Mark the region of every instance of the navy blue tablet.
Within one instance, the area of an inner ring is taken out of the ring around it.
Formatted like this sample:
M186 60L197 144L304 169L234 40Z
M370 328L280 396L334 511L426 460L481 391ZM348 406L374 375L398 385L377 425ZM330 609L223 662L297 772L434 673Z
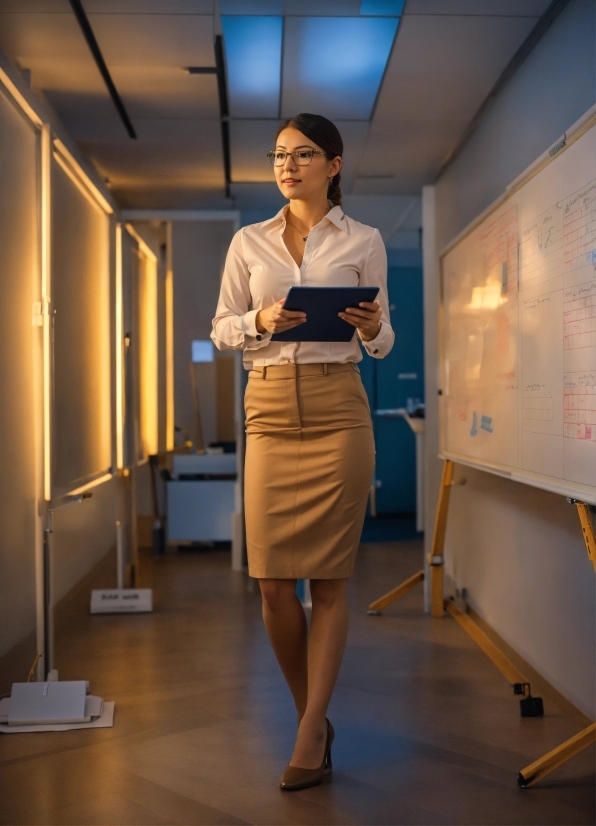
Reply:
M361 301L373 302L379 292L379 287L322 287L294 286L289 291L284 303L284 309L305 312L307 316L307 321L287 331L272 334L271 341L290 342L306 341L315 342L351 342L356 329L338 316L338 312L343 312L349 307L357 307Z

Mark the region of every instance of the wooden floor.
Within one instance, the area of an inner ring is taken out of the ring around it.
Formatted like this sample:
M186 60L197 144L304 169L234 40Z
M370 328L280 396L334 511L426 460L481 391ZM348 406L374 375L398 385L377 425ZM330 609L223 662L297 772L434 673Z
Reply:
M421 549L418 542L363 545L351 588L352 622L346 655L330 713L336 732L333 779L319 787L294 793L281 793L276 784L292 750L295 714L262 628L258 595L247 587L246 577L229 571L229 552L170 554L156 563L145 557L141 584L151 584L155 592L155 614L140 616L89 616L88 611L89 583L61 610L57 656L61 679L89 678L93 692L117 703L113 729L0 736L0 823L10 824L595 824L594 750L587 750L531 789L522 791L515 785L518 770L583 727L586 720L545 700L547 715L541 719L522 719L510 687L452 619L432 620L422 613L422 589L416 590L375 619L366 615L367 604L420 567ZM112 586L110 569L96 570L96 584Z

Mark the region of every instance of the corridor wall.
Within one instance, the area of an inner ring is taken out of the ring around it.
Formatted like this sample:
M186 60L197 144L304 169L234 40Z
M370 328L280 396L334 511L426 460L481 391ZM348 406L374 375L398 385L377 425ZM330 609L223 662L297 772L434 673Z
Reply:
M38 99L0 51L0 304L0 491L0 693L10 689L11 682L24 679L41 644L38 636L42 601L42 532L49 498L89 480L93 487L93 498L56 511L53 526L53 597L57 603L115 546L115 520L121 516L124 483L114 474L113 412L113 293L115 206L102 180L73 144L50 108ZM88 197L87 187L104 212L98 211ZM60 643L58 639L56 665L60 668ZM51 176L54 184L54 210L51 201ZM87 430L86 439L81 438L80 428ZM52 331L57 337L52 349Z
M471 606L516 650L557 689L587 715L594 715L596 665L594 658L595 577L586 556L576 511L560 496L465 467L457 475L466 478L467 485L454 487L450 501L446 564L452 587L466 587ZM439 288L438 256L441 249L596 102L596 9L593 0L572 0L500 93L457 158L449 166L433 188L424 192L426 368L427 384L427 511L426 542L430 542L439 480L437 391L438 387L437 339Z
M174 362L175 414L176 424L185 428L195 438L194 413L189 366L192 340L209 340L219 294L221 276L227 251L234 232L233 221L174 221L172 228L172 243L174 286ZM218 440L217 389L216 361L209 363L197 364L200 406L205 443ZM216 353L214 358L230 358L229 354Z

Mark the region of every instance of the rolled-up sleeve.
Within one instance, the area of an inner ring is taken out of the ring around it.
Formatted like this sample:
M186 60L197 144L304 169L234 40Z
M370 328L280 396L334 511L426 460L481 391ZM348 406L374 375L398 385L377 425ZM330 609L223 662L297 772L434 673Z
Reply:
M248 348L257 349L268 344L271 334L258 332L256 325L256 317L259 309L253 309L250 288L250 274L244 253L243 230L241 229L235 234L227 254L216 313L212 323L211 338L219 350L234 350Z
M368 354L374 358L383 358L391 351L394 341L394 332L391 325L389 314L387 286L387 257L385 247L379 231L375 229L373 234L364 266L360 274L360 286L379 286L379 291L377 298L381 307L380 330L376 337L369 341L360 340Z

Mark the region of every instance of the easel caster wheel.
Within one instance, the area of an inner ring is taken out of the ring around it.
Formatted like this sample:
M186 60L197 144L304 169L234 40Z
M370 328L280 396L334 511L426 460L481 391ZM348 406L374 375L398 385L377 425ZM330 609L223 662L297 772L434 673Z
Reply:
M372 610L368 610L367 613L368 616L382 616L381 611Z

